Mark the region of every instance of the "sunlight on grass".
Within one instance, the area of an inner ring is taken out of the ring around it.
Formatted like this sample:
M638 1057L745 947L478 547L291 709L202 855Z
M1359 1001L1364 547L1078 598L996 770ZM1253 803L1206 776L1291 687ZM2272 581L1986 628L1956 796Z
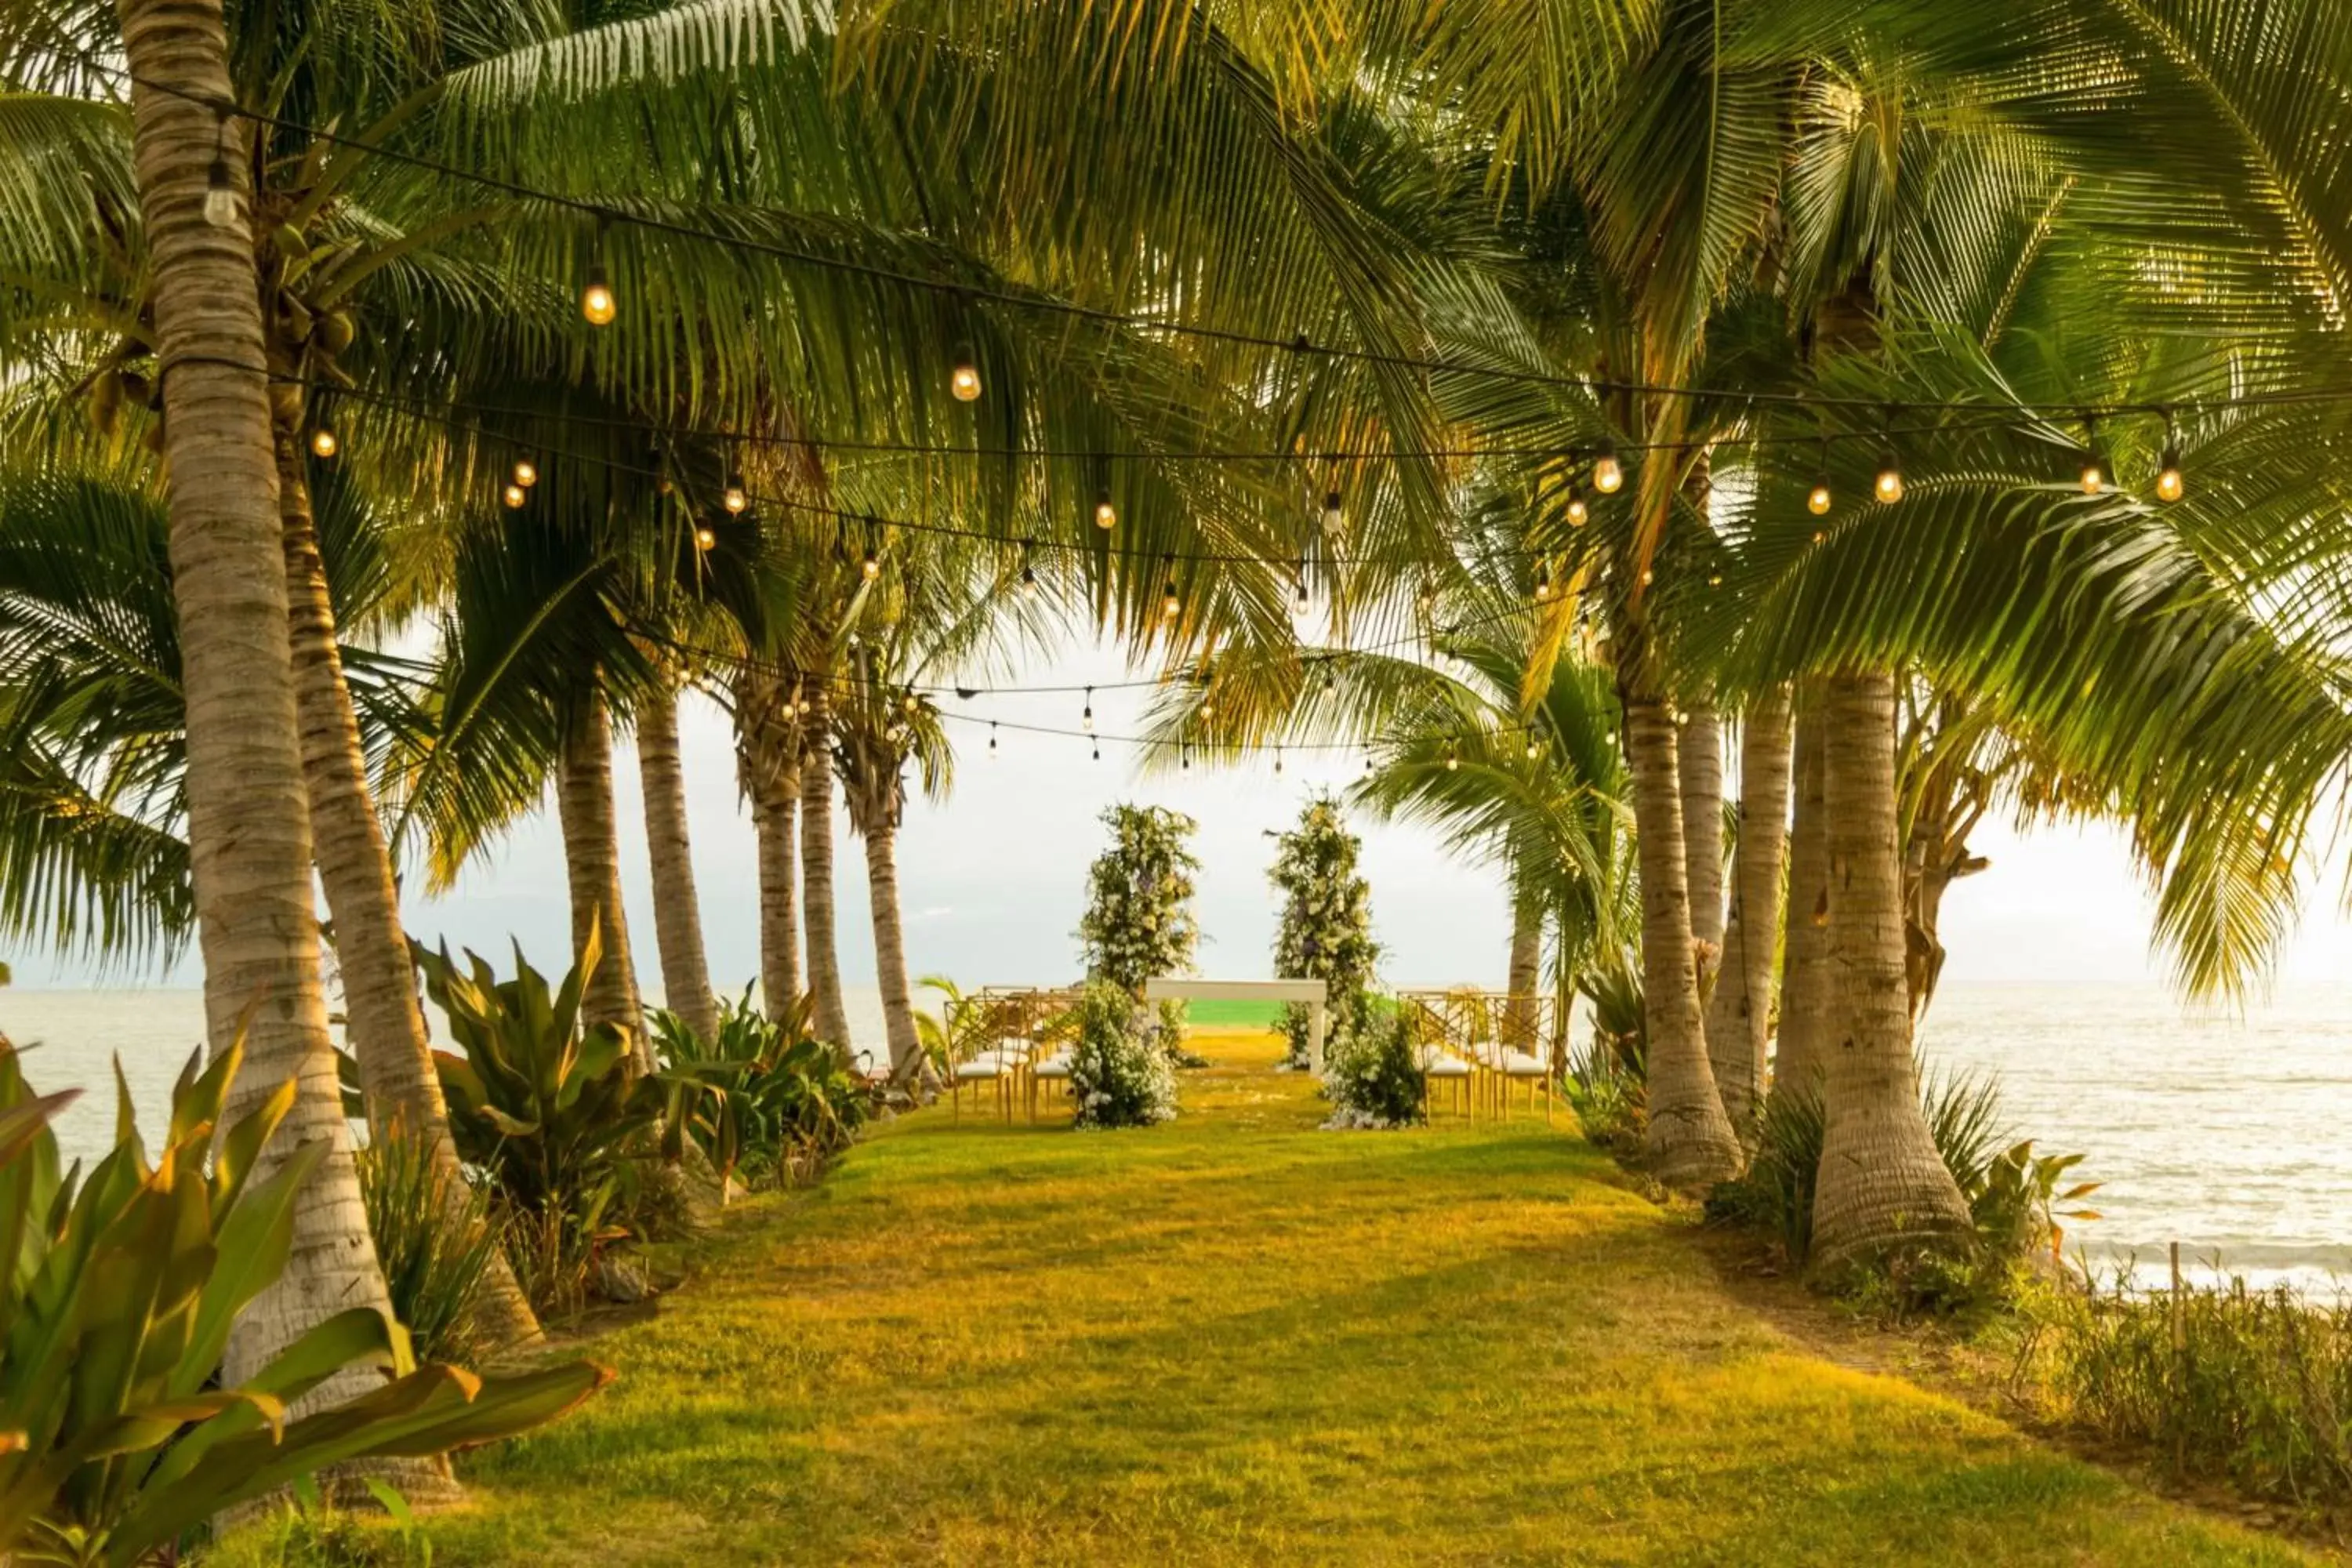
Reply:
M430 1525L438 1563L761 1562L1849 1563L2291 1563L2299 1552L2158 1500L1937 1395L1810 1358L1727 1297L1676 1220L1647 1204L1563 1127L1325 1134L1308 1079L1271 1074L1272 1037L1241 1029L1200 1039L1216 1068L1186 1076L1183 1119L1155 1131L1084 1135L927 1110L881 1130L817 1190L741 1204L698 1254L695 1279L656 1317L597 1342L621 1380L580 1416L464 1465L479 1506Z

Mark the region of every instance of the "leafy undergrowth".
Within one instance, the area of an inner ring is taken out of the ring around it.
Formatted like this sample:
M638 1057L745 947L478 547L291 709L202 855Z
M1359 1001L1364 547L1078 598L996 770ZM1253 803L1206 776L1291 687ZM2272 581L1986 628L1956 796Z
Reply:
M1734 1298L1678 1218L1631 1193L1602 1154L1542 1121L1373 1134L1316 1131L1324 1111L1305 1075L1272 1075L1273 1037L1244 1032L1197 1042L1221 1068L1184 1078L1184 1116L1163 1127L1082 1137L928 1111L879 1130L814 1191L767 1195L732 1209L659 1316L598 1340L620 1381L563 1425L461 1463L478 1506L426 1523L436 1564L726 1563L2295 1563L2315 1558L2163 1500L1940 1394L1819 1359Z

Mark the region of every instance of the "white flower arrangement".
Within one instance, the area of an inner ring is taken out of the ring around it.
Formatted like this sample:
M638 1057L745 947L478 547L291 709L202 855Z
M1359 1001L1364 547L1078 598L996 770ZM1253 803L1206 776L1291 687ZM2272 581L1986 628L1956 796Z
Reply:
M1380 952L1370 931L1368 883L1358 872L1361 840L1349 830L1338 802L1326 794L1307 803L1296 827L1276 835L1277 856L1267 875L1286 900L1274 952L1276 973L1284 978L1318 978L1327 982L1327 1011L1335 1037L1353 1028ZM1306 1064L1309 1019L1306 1007L1295 1005L1286 1009L1283 1028L1289 1040L1288 1064L1295 1067Z

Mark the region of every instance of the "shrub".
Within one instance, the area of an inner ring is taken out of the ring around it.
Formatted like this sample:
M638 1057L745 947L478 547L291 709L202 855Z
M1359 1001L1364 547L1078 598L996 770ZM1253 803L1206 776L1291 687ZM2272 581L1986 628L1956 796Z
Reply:
M1148 1014L1123 987L1099 981L1087 984L1080 1005L1077 1039L1073 1050L1070 1082L1076 1107L1075 1125L1085 1128L1141 1127L1171 1120L1176 1115L1176 1086L1172 1062Z
M718 1035L706 1042L673 1013L652 1014L652 1038L669 1109L666 1124L682 1127L709 1161L722 1183L740 1170L748 1184L788 1183L814 1170L850 1142L876 1108L877 1093L833 1047L769 1017L752 1004L749 993L722 1007Z
M499 1244L489 1213L489 1192L433 1161L426 1142L394 1127L356 1152L357 1169L370 1229L395 1315L408 1329L415 1353L424 1359L473 1366L483 1350L476 1327L476 1307L487 1269Z
M1593 1041L1587 1050L1570 1062L1562 1092L1589 1142L1621 1157L1630 1157L1639 1152L1646 1121L1646 1062L1638 1037L1617 1036L1597 1027Z
M225 1130L220 1122L243 1050L233 1043L201 1071L193 1058L174 1086L166 1144L152 1166L131 1115L120 1117L114 1148L88 1173L60 1173L57 1145L45 1122L67 1096L37 1097L24 1084L14 1050L0 1039L0 1226L10 1265L0 1272L0 1561L131 1563L173 1557L185 1537L219 1512L345 1461L375 1457L425 1457L507 1436L552 1420L606 1381L604 1370L578 1361L513 1377L478 1379L446 1366L416 1364L404 1332L374 1309L352 1308L318 1321L241 1386L221 1387L217 1377L232 1322L282 1273L291 1243L295 1202L328 1148L307 1142L264 1173L260 1154L295 1100L291 1080ZM380 1368L389 1380L341 1405L289 1421L288 1407L352 1367Z
M2238 1281L2226 1289L2188 1289L2173 1294L2137 1291L2120 1277L2109 1289L2042 1286L2022 1296L2028 1325L2015 1369L2019 1390L2043 1415L2138 1448L2186 1476L2224 1476L2249 1495L2305 1506L2352 1502L2352 1300L2320 1307L2286 1288L2250 1292Z
M1349 1008L1349 1024L1327 1039L1325 1092L1335 1109L1327 1127L1384 1129L1418 1123L1426 1120L1424 1079L1416 1058L1416 1042L1410 1020L1398 1007L1366 996Z

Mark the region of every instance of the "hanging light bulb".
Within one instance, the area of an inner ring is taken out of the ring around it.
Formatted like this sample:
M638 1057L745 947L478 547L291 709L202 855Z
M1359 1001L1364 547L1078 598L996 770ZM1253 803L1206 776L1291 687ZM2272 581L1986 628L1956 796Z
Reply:
M1531 735L1525 748L1525 753L1528 760L1534 761L1539 757L1541 748L1539 742Z
M2095 496L2101 493L2107 480L2107 470L2099 448L2095 420L2085 419L2085 446L2081 455L2078 480L2081 490L2086 495Z
M1445 762L1445 766L1448 772L1458 771L1459 760L1454 742L1449 742Z
M1833 498L1826 475L1822 473L1816 477L1811 486L1807 498L1808 510L1815 516L1824 515L1830 510Z
M1020 586L1024 593L1034 594L1037 586L1037 577L1033 564L1024 560L1020 575Z
M1654 581L1654 572L1648 568L1644 568L1640 574L1640 582L1643 586L1650 586Z
M1534 596L1539 602L1549 602L1552 594L1552 584L1548 562L1538 561L1536 565L1534 575Z
M969 345L959 343L955 349L950 378L950 392L957 400L969 403L979 399L982 390L981 377Z
M881 570L878 557L875 549L869 545L865 550L861 563L861 574L865 580L870 582L878 578Z
M1707 580L1709 587L1720 587L1722 581L1721 574L1710 574Z
M1095 742L1092 749L1092 760L1097 763L1102 759L1098 742Z
M1580 491L1572 488L1567 503L1565 515L1569 523L1573 527L1581 527L1589 521L1590 513L1589 506Z
M1168 572L1161 606L1163 619L1172 621L1178 617L1181 610L1181 604L1173 573L1173 556L1170 556L1163 559Z
M509 509L520 509L524 505L527 499L527 493L522 486L510 482L503 488L502 498L505 505Z
M312 432L310 440L310 450L320 458L332 458L339 449L339 439L331 428L321 426Z
M1214 718L1215 706L1213 699L1204 696L1203 700L1199 710L1199 715L1203 721Z
M512 476L513 482L527 489L535 485L540 476L535 464L530 458L519 458L513 466Z
M1321 524L1327 535L1337 536L1344 530L1345 519L1340 490L1335 488L1326 492L1321 510Z
M1824 531L1815 531L1811 536L1811 542L1816 545L1820 545L1825 542L1826 534Z
M1085 701L1081 722L1082 731L1090 732L1094 730L1095 720L1091 701L1092 687L1086 688Z
M698 526L695 531L695 542L698 550L706 552L713 549L718 542L715 531L706 523Z
M1881 503L1890 504L1901 500L1905 492L1904 480L1895 451L1890 447L1883 450L1874 482L1874 496Z
M2159 500L2168 503L2179 500L2185 493L2185 483L2180 463L2179 450L2177 443L2168 442L2163 455L2161 467L2156 481L2155 491Z
M1299 563L1295 581L1294 615L1303 619L1312 608L1306 574L1306 563L1302 560Z
M1188 772L1191 764L1189 744L1181 744L1180 748L1180 770Z
M1596 489L1602 494L1614 494L1622 487L1624 475L1612 441L1604 441L1593 466L1593 481Z
M748 508L749 497L740 471L730 471L722 493L722 505L730 515L740 515Z
M203 208L204 218L210 226L227 228L235 223L237 214L237 202L226 155L216 154L210 166L207 176L207 188Z
M599 261L590 266L581 298L582 315L590 324L602 327L613 321L616 314L616 300L604 268Z
M988 754L992 761L999 753L997 732L997 721L991 721L988 746Z

